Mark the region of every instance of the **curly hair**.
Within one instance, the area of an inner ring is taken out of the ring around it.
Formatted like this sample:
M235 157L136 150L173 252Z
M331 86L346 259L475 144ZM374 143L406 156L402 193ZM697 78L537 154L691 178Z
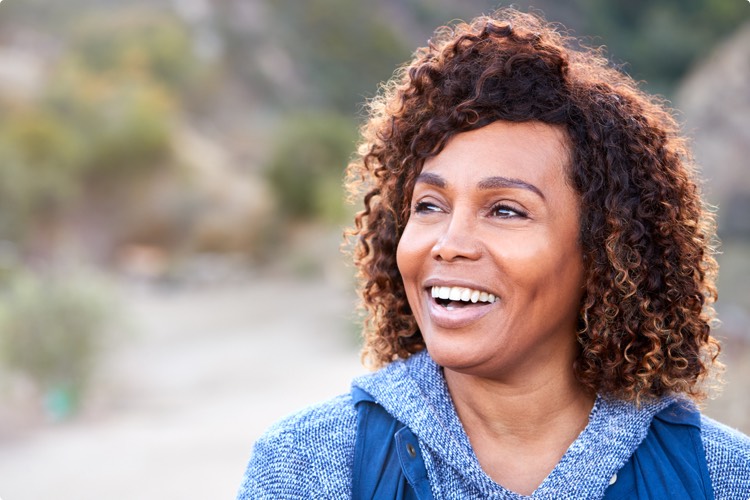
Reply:
M585 269L585 288L580 307L578 338L581 348L573 368L579 381L591 391L633 401L681 392L698 401L707 395L704 380L718 363L719 344L710 334L716 300L713 215L702 203L690 152L671 113L662 101L641 91L630 77L610 65L599 49L589 48L537 16L505 8L491 15L437 30L429 45L418 49L410 63L400 68L369 104L369 118L362 126L357 158L348 166L347 185L352 196L363 197L364 205L349 231L365 311L363 359L375 368L425 349L424 341L412 314L396 262L396 249L408 219L412 189L426 159L438 154L453 136L501 120L516 122L536 121L565 128L571 150L567 181L581 198L580 241Z

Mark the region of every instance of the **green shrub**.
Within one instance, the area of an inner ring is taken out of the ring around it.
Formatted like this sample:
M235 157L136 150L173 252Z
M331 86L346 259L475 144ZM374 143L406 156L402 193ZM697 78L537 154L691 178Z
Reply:
M82 145L82 138L56 114L47 109L24 109L8 112L0 123L0 238L16 240L23 236L24 229L31 219L45 218L77 196L80 186L77 181L85 154Z
M45 100L39 106L67 122L76 140L85 144L84 154L79 160L81 175L105 177L120 180L134 174L141 174L157 166L170 155L170 137L173 120L174 103L166 89L148 77L124 74L117 78L105 77L89 73L71 61L66 67L62 68L54 81L50 82Z
M47 83L42 98L28 106L0 102L0 219L0 238L18 243L23 247L28 234L43 226L49 227L59 220L86 195L89 188L116 190L164 167L174 164L171 137L174 118L174 103L166 89L149 77L122 74L119 78L92 74L73 61L62 62Z
M124 70L142 72L156 78L160 82L171 88L180 88L189 86L199 64L193 52L193 43L186 27L179 19L153 9L135 6L121 9L115 16L110 9L89 12L76 22L73 36L72 51L78 55L87 69L96 74L118 73Z
M395 67L409 57L411 42L407 42L382 9L368 2L353 2L349 0L276 0L269 4L283 20L277 28L284 34L283 45L298 66L298 71L304 75L305 83L314 87L316 96L322 97L324 105L332 106L345 113L351 113L356 105L367 95L372 95L378 82L389 79Z
M268 180L275 194L280 214L296 220L319 220L329 222L339 222L345 214L342 185L344 172L348 159L354 150L356 127L350 120L335 114L311 113L291 117L280 127L271 159L267 169Z
M87 278L66 276L66 279L51 279L27 272L20 272L15 275L3 290L0 305L0 360L8 370L27 376L44 394L53 417L62 417L74 410L89 383L99 355L104 344L106 323L112 308L101 286Z

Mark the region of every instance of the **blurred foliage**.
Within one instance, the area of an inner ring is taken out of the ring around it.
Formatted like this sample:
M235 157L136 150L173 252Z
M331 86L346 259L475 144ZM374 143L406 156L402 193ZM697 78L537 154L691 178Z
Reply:
M104 345L106 321L109 315L110 301L101 284L78 273L73 276L42 276L26 272L17 272L0 291L0 359L6 368L29 377L44 394L53 398L52 404L62 405L61 396L71 406L67 408L52 408L53 411L72 410L90 382L97 357Z
M90 73L74 62L58 71L59 78L49 83L47 94L40 104L41 109L47 108L68 123L76 124L72 131L85 145L85 155L79 159L79 165L82 173L87 176L111 176L118 177L141 174L146 170L156 166L169 155L170 138L174 104L168 90L149 78L136 75L128 75L108 77L97 73Z
M79 26L72 50L64 53L57 61L38 96L29 102L0 98L0 237L23 246L28 232L36 226L64 217L66 211L77 204L92 185L99 189L115 189L171 162L171 128L175 120L176 104L171 88L188 78L192 63L186 54L187 35L172 21L158 18L109 16L110 22L97 22L97 16ZM123 24L118 30L111 26L112 18Z
M313 99L321 99L321 104L331 106L344 113L351 114L355 106L363 101L366 95L373 95L379 82L389 79L397 65L403 62L413 48L394 29L383 10L370 3L345 0L308 0L304 2L293 0L268 0L283 21L278 27L284 34L283 44L296 63L300 65L307 78L304 84L314 87Z
M5 240L18 241L23 237L24 229L36 219L44 218L72 198L78 190L77 178L84 152L77 136L62 119L47 109L23 109L4 114L0 122L0 234Z
M86 15L75 24L69 49L85 66L88 71L95 74L117 76L123 73L151 78L169 88L176 89L187 87L196 76L199 65L192 51L192 40L184 25L175 17L156 12L152 9L135 8L113 15L110 10L97 12Z
M678 82L697 61L706 56L714 45L728 36L745 21L750 20L750 4L743 1L711 0L664 0L657 2L638 0L603 2L595 0L576 0L582 22L577 28L578 33L593 36L595 44L606 44L609 54L617 61L626 63L625 69L636 79L644 80L651 91L670 95Z
M0 236L20 243L24 236L24 228L66 209L77 201L90 180L101 179L113 185L157 167L169 155L171 115L170 101L161 89L149 82L107 81L76 70L62 71L61 78L50 82L47 96L34 107L6 107L0 119Z
M340 222L345 212L341 188L344 169L354 148L356 137L356 128L353 122L338 114L330 113L311 112L291 116L284 120L276 135L277 139L266 171L267 177L276 197L279 214L297 220L325 220L329 222Z
M254 2L230 2L74 0L59 5L37 0L4 3L0 7L0 44L15 38L38 50L46 68L42 92L32 103L0 98L0 238L21 243L33 227L61 217L88 195L107 196L108 191L126 186L177 163L173 149L175 124L210 132L216 145L227 150L233 168L263 171L276 196L280 214L288 219L340 221L341 173L354 147L357 109L416 47L425 43L437 25L486 13L507 2L469 0L460 3L411 0L372 3L343 0L258 0ZM750 17L750 5L741 1L713 0L615 1L575 0L565 4L551 0L520 0L512 3L522 10L537 9L562 22L580 36L592 35L591 44L606 44L610 54L636 78L646 80L649 89L670 96L678 79L717 42ZM198 56L201 40L213 40L215 62ZM267 123L282 122L268 141ZM211 159L197 158L194 163L211 163Z

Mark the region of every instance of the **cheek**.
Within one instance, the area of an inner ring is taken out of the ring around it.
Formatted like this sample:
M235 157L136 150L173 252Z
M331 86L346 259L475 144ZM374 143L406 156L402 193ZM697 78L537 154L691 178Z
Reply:
M420 286L420 272L425 262L425 256L421 250L421 246L415 237L419 235L419 231L415 231L407 225L398 244L396 252L397 267L401 276L402 281L408 302L413 316L416 321L419 328L422 329L422 316L419 298Z
M506 238L502 244L498 244L494 253L495 260L504 275L523 289L532 294L556 293L563 288L567 294L574 290L577 294L583 283L582 258L576 241L564 234L545 234L539 235L519 234L517 238Z
M424 232L420 226L407 223L398 245L396 254L397 262L397 266L407 288L414 284L411 280L417 280L420 272L424 264L428 261L431 248L428 235Z
M398 244L396 255L398 269L403 279L406 280L413 272L416 259L412 248L410 235L409 234L409 226L407 222L407 225ZM404 285L409 286L405 281Z

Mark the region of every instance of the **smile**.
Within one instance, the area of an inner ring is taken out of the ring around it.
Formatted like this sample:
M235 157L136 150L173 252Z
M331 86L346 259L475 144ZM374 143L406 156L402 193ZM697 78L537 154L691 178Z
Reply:
M442 328L455 329L469 327L494 309L499 301L498 297L494 294L472 288L455 286L436 286L426 287L426 295L432 299L428 301L427 310L434 325Z
M496 295L479 290L463 287L431 286L431 295L439 305L443 306L449 309L456 307L462 307L471 303L475 304L479 302L491 304L497 300Z

